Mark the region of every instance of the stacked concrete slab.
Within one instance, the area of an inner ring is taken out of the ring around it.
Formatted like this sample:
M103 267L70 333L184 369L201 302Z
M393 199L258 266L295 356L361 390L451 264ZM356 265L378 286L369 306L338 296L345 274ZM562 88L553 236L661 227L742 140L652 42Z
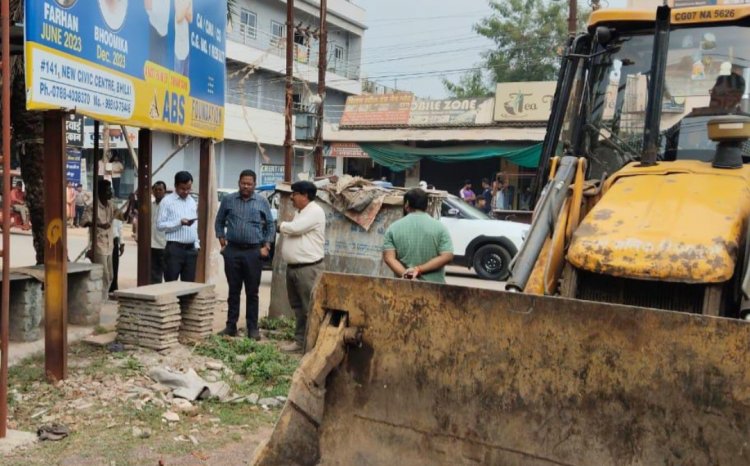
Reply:
M177 281L140 287L127 290L120 290L115 293L118 301L118 316L116 328L119 340L123 343L136 345L160 351L167 350L177 345L179 338L194 340L205 338L211 334L212 330L213 317L217 304L213 285Z
M159 351L166 350L178 344L178 336L181 320L179 299L173 295L152 301L146 301L132 298L118 297L118 315L116 327L119 340L124 343L137 345Z
M207 290L195 295L182 298L181 305L181 325L179 331L179 335L180 339L191 340L197 340L204 339L211 335L213 328L213 321L217 306L216 296L213 290Z

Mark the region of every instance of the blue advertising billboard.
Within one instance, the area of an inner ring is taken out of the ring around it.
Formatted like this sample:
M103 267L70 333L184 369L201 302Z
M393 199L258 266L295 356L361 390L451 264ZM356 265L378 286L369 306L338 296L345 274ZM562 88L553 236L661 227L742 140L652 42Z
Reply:
M25 44L27 103L29 109L69 109L103 121L196 136L223 139L225 84L225 31L227 8L226 1L218 0L26 0Z

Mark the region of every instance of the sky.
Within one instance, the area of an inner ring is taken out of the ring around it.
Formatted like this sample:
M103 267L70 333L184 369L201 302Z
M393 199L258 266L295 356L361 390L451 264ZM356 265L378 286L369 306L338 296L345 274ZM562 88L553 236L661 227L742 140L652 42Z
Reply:
M441 75L456 82L464 69L476 67L481 63L481 51L491 48L492 43L474 32L472 26L491 12L487 0L355 0L355 3L365 8L367 29L365 33L362 60L363 75L381 84L401 90L413 91L418 97L439 99L445 97L446 93L441 81Z
M487 0L353 0L366 9L366 24L368 28L365 33L362 57L363 76L386 86L413 92L419 97L438 99L447 97L441 77L457 82L465 70L479 66L482 61L481 52L492 48L492 42L474 32L472 25L492 13ZM609 0L609 5L613 7L623 7L626 0Z

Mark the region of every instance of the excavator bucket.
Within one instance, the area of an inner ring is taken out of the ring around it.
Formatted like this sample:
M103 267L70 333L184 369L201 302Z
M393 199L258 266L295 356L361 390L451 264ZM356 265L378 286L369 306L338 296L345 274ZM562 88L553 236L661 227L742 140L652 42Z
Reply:
M292 434L267 444L266 459L283 452L283 464L362 465L451 465L474 464L511 465L545 465L750 464L750 379L749 362L750 324L742 321L627 306L371 277L326 273L315 290L308 335L309 362L319 357L321 334L334 332L340 342L342 333L330 325L331 313L339 315L338 325L360 330L359 344L347 345L337 358L323 357L333 368L321 378L317 414L283 418L276 427Z

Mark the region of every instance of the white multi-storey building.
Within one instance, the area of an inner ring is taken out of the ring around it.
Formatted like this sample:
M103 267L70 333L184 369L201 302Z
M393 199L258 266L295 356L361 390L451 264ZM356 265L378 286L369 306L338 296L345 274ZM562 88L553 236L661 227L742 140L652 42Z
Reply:
M286 2L282 0L238 0L231 24L227 26L227 66L225 140L215 147L217 183L219 188L235 188L239 171L249 168L257 171L259 183L272 182L283 176L285 127L284 122L286 32ZM360 69L365 10L349 0L328 0L328 62L326 80L325 116L327 121L336 124L341 117L347 96L361 93ZM306 107L311 96L317 94L318 60L319 0L295 0L295 73L294 98L298 109ZM181 169L197 173L199 148L197 141L189 144L181 154L173 158L155 178L164 180L170 185L173 174ZM177 148L182 138L165 134L155 134L153 152L155 167ZM312 145L295 144L293 173L309 171L312 163ZM334 167L335 161L326 159L326 168Z

